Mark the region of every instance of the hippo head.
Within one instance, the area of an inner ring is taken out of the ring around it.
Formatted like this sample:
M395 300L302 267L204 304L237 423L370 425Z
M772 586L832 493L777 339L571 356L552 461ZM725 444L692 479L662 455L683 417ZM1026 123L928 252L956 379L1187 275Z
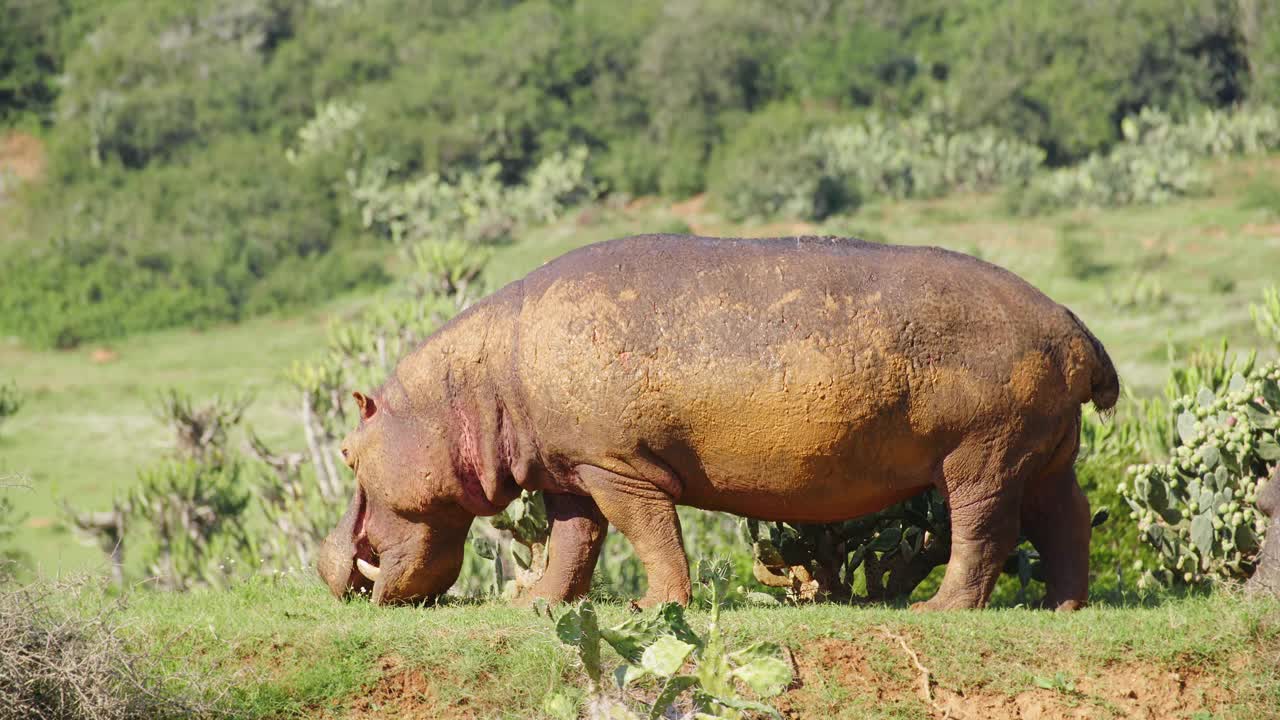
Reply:
M317 570L334 594L341 599L357 593L369 593L375 604L423 602L444 593L455 582L462 566L466 535L474 516L459 504L455 466L444 425L418 413L397 414L390 407L360 393L355 393L361 416L359 427L342 442L342 453L347 465L356 472L356 488L344 517L322 544Z

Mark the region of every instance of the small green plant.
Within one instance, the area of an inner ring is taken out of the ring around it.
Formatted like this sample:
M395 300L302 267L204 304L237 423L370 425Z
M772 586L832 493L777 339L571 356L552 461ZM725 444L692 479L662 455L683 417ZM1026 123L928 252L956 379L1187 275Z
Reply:
M1170 295L1158 277L1139 272L1128 276L1121 282L1115 285L1108 285L1106 294L1110 302L1114 307L1126 309L1141 309L1158 308L1169 301ZM1215 292L1225 292L1220 289Z
M1264 291L1263 302L1259 305L1250 305L1251 314L1260 335L1274 343L1280 348L1280 287L1273 286Z
M25 399L13 381L6 384L0 384L0 426L8 418L16 414L21 408Z
M1200 584L1220 580L1244 580L1250 576L1269 519L1256 507L1257 493L1280 457L1280 364L1274 363L1255 368L1250 358L1238 367L1223 384L1216 371L1229 366L1219 361L1210 372L1195 370L1171 379L1171 387L1184 387L1189 382L1204 381L1196 393L1179 395L1171 405L1176 435L1168 462L1140 464L1130 468L1130 479L1117 488L1131 509L1141 537L1157 551L1157 564L1144 572L1140 585Z
M1100 247L1097 243L1083 238L1073 232L1065 232L1059 235L1057 243L1058 262L1068 276L1081 281L1086 281L1105 273L1109 269L1108 265L1099 261Z
M541 492L525 491L500 513L473 525L472 545L478 556L494 563L495 595L511 597L520 595L535 584L545 571L548 558L547 549L550 533L550 528Z
M781 718L779 711L762 701L784 692L793 677L792 665L781 646L763 641L734 652L728 648L720 623L720 611L731 574L725 566L713 564L702 576L711 593L710 623L701 636L690 627L680 606L668 603L608 628L600 628L594 604L587 600L565 610L556 620L556 635L563 643L575 649L591 684L588 696L589 716L630 720L644 717L654 720L668 715L672 708L689 706L695 718L738 720L750 712ZM545 706L563 717L575 717L572 699L561 692L548 698ZM604 681L605 667L601 652L602 639L624 660L612 672L612 687ZM658 693L650 702L626 692L636 685L654 685ZM753 699L742 691L748 688Z
M0 585L13 578L19 569L26 565L30 559L29 554L22 548L20 532L24 516L17 512L8 493L15 488L20 488L24 486L8 482L6 478L0 476Z
M1245 187L1239 204L1241 208L1248 210L1261 210L1270 215L1280 215L1280 184L1265 176L1261 175L1254 179Z

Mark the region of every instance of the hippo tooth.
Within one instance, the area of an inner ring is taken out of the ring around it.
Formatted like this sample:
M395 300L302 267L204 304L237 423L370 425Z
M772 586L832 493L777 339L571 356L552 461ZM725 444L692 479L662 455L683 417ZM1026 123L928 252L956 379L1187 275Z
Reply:
M375 582L379 579L381 571L379 567L372 564L360 558L356 558L356 567L361 574L368 579Z

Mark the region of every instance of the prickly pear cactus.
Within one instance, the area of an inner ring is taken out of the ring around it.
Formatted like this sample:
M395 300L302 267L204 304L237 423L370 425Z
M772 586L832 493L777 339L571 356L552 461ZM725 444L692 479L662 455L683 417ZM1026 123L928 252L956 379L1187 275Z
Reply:
M541 492L526 491L499 514L473 526L473 546L480 557L494 562L495 583L504 595L520 597L537 582L545 572L547 561L547 544L551 533Z
M821 525L813 524L768 523L754 520L745 521L745 532L753 548L755 578L767 586L785 588L790 599L801 602L824 601L874 601L906 596L936 567L947 562L950 550L949 516L942 498L935 490L869 516L845 522ZM865 581L864 594L855 594L855 577L860 567Z
M1239 371L1217 392L1203 388L1197 394L1181 397L1173 403L1177 437L1169 462L1162 464L1145 464L1131 467L1129 480L1120 484L1119 491L1132 510L1131 517L1137 521L1141 538L1157 549L1158 566L1145 569L1140 586L1202 583L1217 580L1244 580L1253 574L1269 519L1256 505L1259 491L1280 458L1280 363Z

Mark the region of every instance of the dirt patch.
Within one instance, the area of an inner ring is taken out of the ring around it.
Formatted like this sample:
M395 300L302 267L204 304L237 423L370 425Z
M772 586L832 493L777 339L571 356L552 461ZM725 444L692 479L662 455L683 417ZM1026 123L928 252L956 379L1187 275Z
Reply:
M1280 237L1280 223L1264 224L1255 224L1251 223L1245 225L1241 228L1241 232L1246 235L1255 237L1270 238Z
M686 200L679 203L672 204L669 211L674 215L687 221L704 213L706 208L707 200L707 196L704 192L691 197Z
M838 638L824 638L808 645L793 654L795 677L788 691L775 700L775 706L786 718L834 717L842 709L830 701L846 692L871 702L881 703L892 699L911 698L911 688L899 678L876 672L861 645L852 641Z
M39 139L30 134L14 131L0 137L0 174L11 173L23 182L33 182L43 177L46 165L46 159L43 145Z
M1046 720L1052 718L1086 718L1111 717L1150 720L1188 717L1200 711L1214 711L1230 701L1229 694L1206 678L1138 663L1108 666L1095 676L1071 680L1059 687L1030 689L1011 696L1002 693L979 690L965 693L939 689L938 706L955 718L992 718L998 720Z
M794 718L846 715L850 709L893 706L926 713L928 717L961 720L1036 720L1087 718L1132 718L1144 720L1191 717L1198 712L1214 713L1232 702L1231 692L1194 667L1173 670L1145 662L1115 663L1091 671L1072 666L1064 674L1043 678L1032 669L1038 686L1011 694L983 686L959 687L929 673L930 659L917 653L918 665L892 638L869 634L863 644L835 638L824 639L796 651L797 681L775 704L785 717ZM878 670L868 659L866 643L884 642L895 656L893 671ZM927 676L930 690L927 697L922 682ZM835 705L833 699L843 697L847 699Z
M380 661L381 676L372 686L365 689L351 700L348 713L342 717L354 720L373 720L377 718L397 718L403 720L434 720L440 717L463 720L500 715L503 709L490 706L486 707L466 697L443 699L436 688L441 678L439 673L422 668L407 665L397 656L389 656ZM486 685L495 682L494 678L483 674L473 680L478 685Z

